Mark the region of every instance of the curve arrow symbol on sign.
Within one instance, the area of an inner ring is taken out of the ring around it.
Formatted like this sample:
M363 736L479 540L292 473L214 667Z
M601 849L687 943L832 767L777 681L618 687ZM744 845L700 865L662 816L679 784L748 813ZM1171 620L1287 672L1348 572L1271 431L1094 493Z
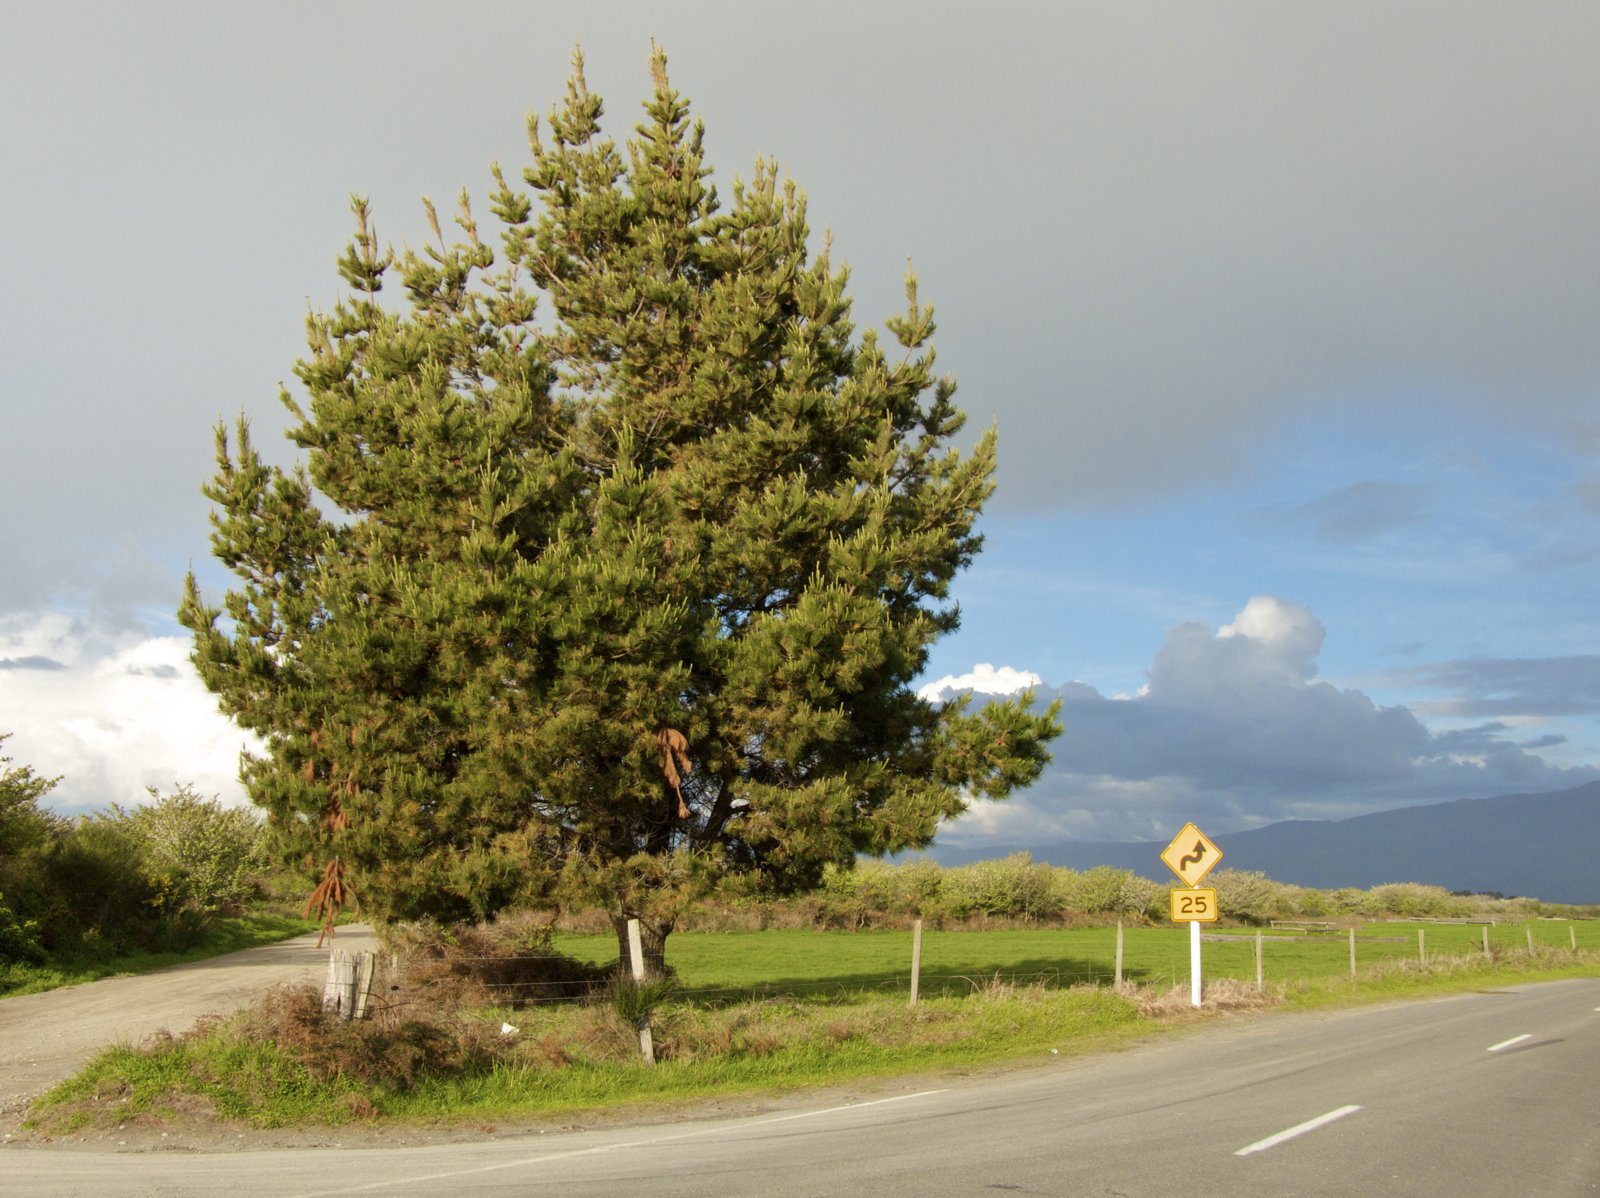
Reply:
M1195 888L1205 876L1223 857L1222 851L1191 822L1186 825L1161 854L1161 860L1176 874L1186 887Z

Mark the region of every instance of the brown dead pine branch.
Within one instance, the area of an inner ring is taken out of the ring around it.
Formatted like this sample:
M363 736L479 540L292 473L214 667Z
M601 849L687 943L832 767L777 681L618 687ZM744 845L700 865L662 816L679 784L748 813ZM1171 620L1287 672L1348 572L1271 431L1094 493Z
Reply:
M689 757L687 740L681 732L670 728L661 728L654 736L660 753L661 768L678 801L678 819L688 819L692 814L684 799L681 786L682 778L692 772L692 765Z

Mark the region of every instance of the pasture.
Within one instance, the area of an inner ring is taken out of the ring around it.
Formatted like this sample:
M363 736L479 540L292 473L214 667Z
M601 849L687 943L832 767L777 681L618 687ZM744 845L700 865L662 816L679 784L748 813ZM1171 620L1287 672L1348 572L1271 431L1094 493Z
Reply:
M680 999L712 1001L778 994L817 998L909 990L913 936L906 930L825 931L785 930L674 933L668 940L667 961L678 973ZM1117 930L1113 927L923 932L921 987L923 995L968 993L998 979L1063 987L1083 983L1112 984ZM1356 968L1364 974L1387 964L1419 960L1419 931L1428 958L1482 956L1485 931L1492 954L1526 951L1530 943L1555 964L1571 956L1574 940L1579 950L1600 950L1600 921L1537 920L1493 925L1416 922L1375 922L1356 925ZM1333 980L1350 975L1350 945L1347 928L1324 931L1262 929L1264 979L1270 986ZM1190 933L1181 925L1127 927L1124 932L1124 979L1157 988L1188 981ZM1203 947L1203 977L1255 982L1255 929L1208 929ZM614 936L557 934L556 948L576 958L600 962L616 956Z

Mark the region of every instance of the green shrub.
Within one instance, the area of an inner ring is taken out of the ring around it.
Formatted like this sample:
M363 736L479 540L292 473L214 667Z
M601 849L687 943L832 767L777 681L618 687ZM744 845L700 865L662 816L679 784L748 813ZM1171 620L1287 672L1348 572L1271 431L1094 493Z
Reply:
M636 1030L642 1029L653 1011L674 996L680 988L676 979L671 977L640 981L618 974L609 989L608 997L612 1008L625 1025Z
M1118 914L1165 919L1168 915L1167 888L1161 884L1147 878L1131 873L1124 879L1121 887L1118 910Z
M856 929L868 927L874 915L884 911L888 895L884 874L890 867L880 861L860 861L844 867L831 863L825 867L820 888L824 918L831 924Z
M68 821L40 809L37 804L61 779L40 777L29 766L14 766L12 758L0 754L0 861L8 864L40 849L67 827ZM1 747L11 734L0 734Z
M1245 871L1228 868L1215 871L1206 878L1203 885L1216 888L1219 913L1225 918L1256 925L1268 923L1272 919L1293 916L1299 904L1286 895L1286 888L1258 871Z
M152 888L158 909L164 914L237 912L254 893L253 873L262 860L263 825L251 809L225 807L216 799L203 798L187 784L164 796L155 787L147 788L153 802L130 810L113 803L107 822L115 824L140 852L143 871Z
M1471 914L1475 907L1473 901L1454 896L1440 886L1404 882L1379 885L1368 892L1363 913L1370 916L1388 915L1403 918L1442 917Z
M44 899L45 916L40 921L46 948L66 956L180 947L188 928L163 926L156 888L146 874L138 844L113 823L85 818L46 856L43 873L51 892Z
M1086 915L1094 919L1129 918L1168 921L1170 880L1154 881L1124 869L1101 865L1081 872L1034 862L1028 853L949 868L925 857L894 864L870 859L825 869L820 887L808 893L778 898L731 884L695 906L680 926L685 930L745 930L775 928L860 929L925 917L938 926L990 920L1047 921ZM1279 919L1337 920L1352 916L1409 918L1487 916L1521 919L1556 913L1575 918L1600 918L1600 908L1555 907L1529 898L1448 894L1439 887L1400 882L1370 889L1322 890L1276 881L1259 872L1222 869L1201 884L1217 888L1223 918L1251 925ZM593 929L584 927L582 911L562 916L566 930L604 930L610 926L602 916Z
M1033 863L1030 853L1020 852L999 860L979 862L945 871L940 893L944 910L955 917L978 915L1033 919L1060 914L1054 898L1051 866Z
M891 875L891 913L915 916L939 911L944 872L938 863L929 859L918 859L905 862L893 868Z
M5 902L4 893L0 891L0 964L20 963L25 964L40 964L45 958L44 950L39 940L39 928L36 920L20 920Z
M56 782L0 756L0 894L0 961L40 964L47 960L74 961L137 951L181 950L195 942L211 914L236 909L250 890L244 879L259 833L251 813L226 810L184 788L146 808L129 811L113 805L110 814L71 821L38 806Z
M70 829L70 822L37 806L59 779L39 777L30 767L13 765L13 759L0 754L0 896L11 895L9 900L0 899L0 963L37 963L45 956L41 918L51 903L51 885L44 872L47 856ZM1 747L10 734L0 734Z
M1124 888L1132 876L1131 871L1103 865L1093 867L1077 876L1070 900L1070 909L1088 914L1114 913L1122 910L1124 898Z
M1368 905L1368 896L1365 892L1352 888L1341 888L1327 893L1331 913L1351 915L1364 913Z
M1336 913L1335 905L1328 892L1307 888L1295 888L1298 892L1296 896L1299 915L1309 918L1318 918Z

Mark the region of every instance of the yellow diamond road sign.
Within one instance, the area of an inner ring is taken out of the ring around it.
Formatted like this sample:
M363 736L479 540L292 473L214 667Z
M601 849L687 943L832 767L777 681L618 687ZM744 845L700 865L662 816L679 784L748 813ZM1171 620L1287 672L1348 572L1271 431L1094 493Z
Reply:
M1190 888L1194 888L1216 864L1222 858L1222 851L1191 822L1186 824L1182 830L1161 854L1161 860Z

